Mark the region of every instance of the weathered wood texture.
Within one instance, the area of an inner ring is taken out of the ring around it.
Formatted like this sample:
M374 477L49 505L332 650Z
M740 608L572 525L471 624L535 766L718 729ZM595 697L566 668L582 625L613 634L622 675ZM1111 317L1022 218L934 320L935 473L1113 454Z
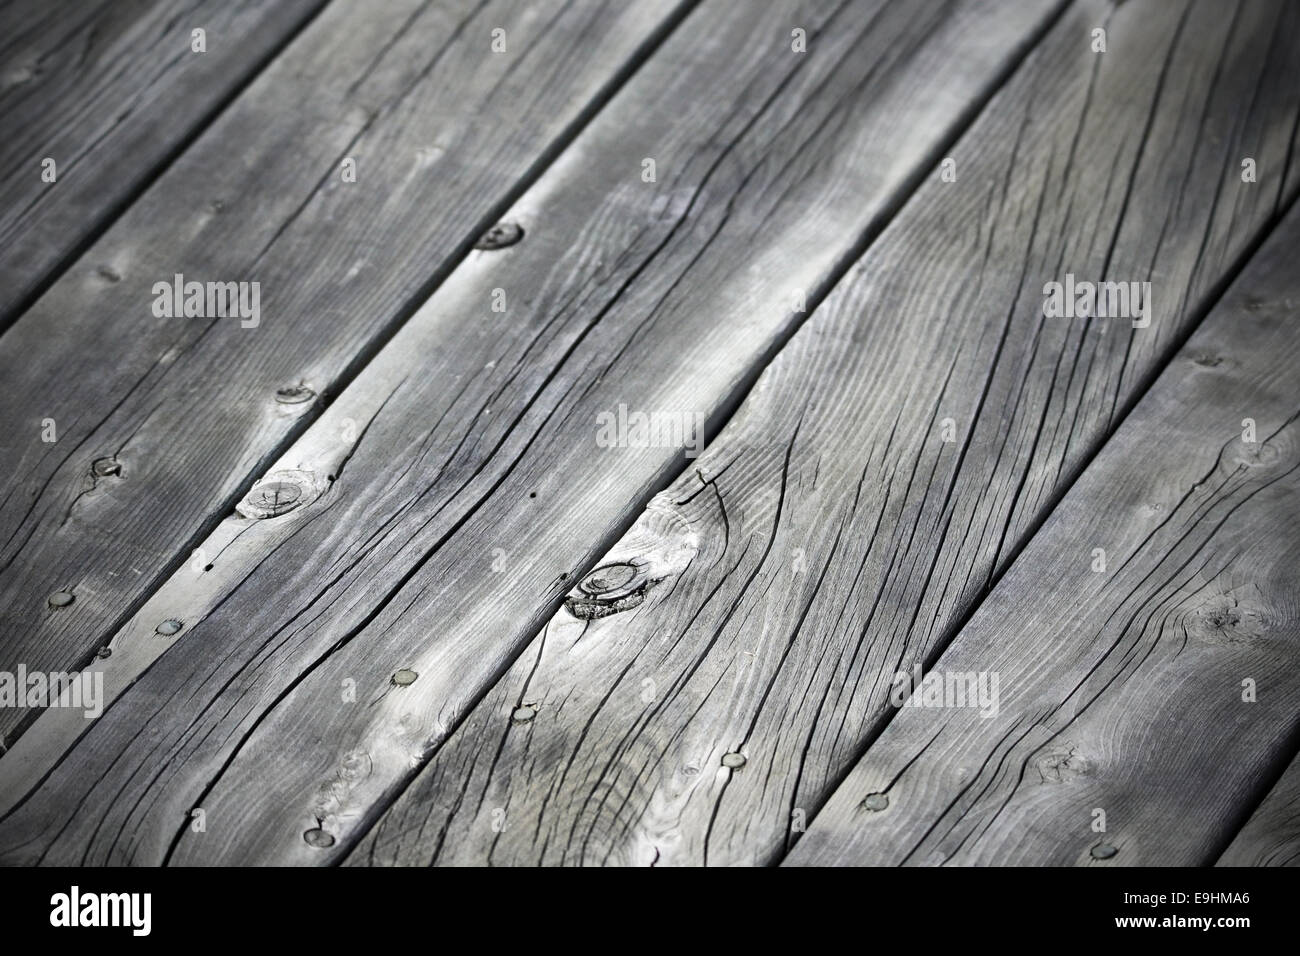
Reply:
M69 0L13 0L0 9L0 171L0 329L64 266L239 89L324 4L324 0L202 0L185 8L164 0L94 3ZM206 53L192 51L193 29L205 30ZM43 159L54 159L54 183L43 180Z
M1281 777L1217 861L1217 866L1286 866L1291 867L1300 866L1300 757L1292 761Z
M331 5L0 340L0 448L8 465L0 476L0 669L59 670L83 664L236 503L250 481L317 412L316 402L279 401L277 390L305 386L316 398L332 393L417 304L639 60L677 15L673 3L403 1L378 5L356 1ZM262 313L255 328L236 318L157 318L152 286L179 273L194 281L259 281ZM97 478L91 464L101 458L115 458L120 473ZM76 596L72 605L51 609L46 597L61 588ZM0 735L11 735L23 711L0 712ZM492 53L492 30L506 29L507 52ZM343 159L357 162L356 182L343 181ZM57 425L57 442L41 440L46 418Z
M29 797L0 823L0 844L7 861L328 862L338 858L554 610L568 588L680 466L680 447L596 447L596 414L624 402L640 409L724 416L801 316L790 311L796 290L814 304L1058 9L1056 3L795 4L758 6L749 18L720 0L699 7L507 216L525 228L524 241L502 252L473 254L278 465L312 474L307 503L280 519L218 529L236 542L214 562L234 561L233 574L194 616L189 607L166 609L195 626L132 685ZM193 806L206 810L205 834L183 826ZM809 53L790 50L794 26L808 29ZM657 161L657 183L641 179L646 156ZM491 312L492 291L500 288L509 310ZM415 672L414 684L392 684L398 670Z
M777 861L889 713L893 676L932 657L1170 350L1206 307L1211 292L1262 233L1277 207L1300 102L1288 80L1300 50L1298 10L1281 4L1245 5L1225 33L1217 4L1075 4L955 148L956 183L933 176L766 371L734 420L602 562L642 563L652 584L640 606L596 620L579 620L562 609L353 854L354 863L733 864ZM1149 324L1044 318L1043 285L1070 272L1089 279L1152 280L1154 305ZM1247 186L1238 177L1240 156L1253 155L1267 178ZM1109 30L1109 52L1092 54L1089 31L1100 24ZM525 725L511 720L521 704L536 713Z
M1294 253L1300 242L1300 210L1294 210L1086 471L934 667L938 673L998 673L1001 705L988 717L969 707L902 707L803 836L788 859L797 865L863 863L1069 865L1203 865L1213 862L1259 794L1260 780L1271 779L1292 756L1300 722L1300 610L1300 399L1294 383L1300 348L1295 319L1300 300ZM863 802L882 793L889 805L873 811ZM1098 571L1093 548L1105 549L1105 568ZM1254 421L1253 442L1242 424Z

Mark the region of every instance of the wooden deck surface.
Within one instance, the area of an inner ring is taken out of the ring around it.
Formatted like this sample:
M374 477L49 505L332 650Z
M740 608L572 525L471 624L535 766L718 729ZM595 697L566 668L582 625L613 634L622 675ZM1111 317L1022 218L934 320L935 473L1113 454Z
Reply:
M10 0L0 5L0 198L0 813L0 863L12 865L1300 865L1300 81L1300 5L1286 0L529 0L251 0L88 4ZM165 315L157 288L178 281L256 285L255 311ZM92 700L30 690L69 673ZM1075 315L1088 282L1118 313Z

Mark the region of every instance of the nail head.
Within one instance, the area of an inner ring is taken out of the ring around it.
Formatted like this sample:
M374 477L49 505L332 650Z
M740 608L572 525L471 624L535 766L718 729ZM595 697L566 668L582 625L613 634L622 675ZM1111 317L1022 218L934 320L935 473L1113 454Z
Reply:
M512 720L517 723L525 723L529 722L535 717L537 712L536 708L530 705L526 705L516 708L512 713Z
M1118 849L1113 845L1102 843L1091 848L1090 854L1094 859L1103 860L1109 859L1117 855Z
M742 754L738 752L730 752L723 755L721 762L723 766L732 769L738 769L744 766L748 759Z
M400 669L393 674L392 679L393 684L399 686L407 686L413 683L417 679L418 673L410 669Z
M115 476L121 473L121 464L116 459L109 457L104 457L94 461L92 465L92 473L98 477L104 477Z
M53 593L49 596L48 601L49 606L56 608L69 606L74 602L75 598L71 592L59 590Z
M862 807L867 810L875 812L883 811L887 808L889 803L887 795L883 793L874 793L867 796L862 802Z
M158 624L156 628L156 633L166 636L174 635L182 629L183 625L181 621L174 619L167 619Z

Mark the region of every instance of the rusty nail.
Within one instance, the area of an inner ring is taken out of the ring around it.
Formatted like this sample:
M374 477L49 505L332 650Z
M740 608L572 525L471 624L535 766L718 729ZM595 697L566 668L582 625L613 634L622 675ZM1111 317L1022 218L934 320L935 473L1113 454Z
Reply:
M490 251L505 248L515 244L523 238L524 232L521 226L514 222L508 221L501 221L489 228L478 240L475 244L475 249Z
M53 593L49 596L48 601L49 606L53 608L65 607L71 605L75 599L74 595L70 592L61 590Z

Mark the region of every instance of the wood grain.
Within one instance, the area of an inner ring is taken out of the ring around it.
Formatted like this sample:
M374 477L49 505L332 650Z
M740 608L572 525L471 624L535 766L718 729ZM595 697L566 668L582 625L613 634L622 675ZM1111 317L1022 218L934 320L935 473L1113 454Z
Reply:
M937 672L999 672L1002 703L988 719L970 709L903 707L832 797L788 859L802 865L865 863L1067 865L1203 865L1212 863L1258 795L1258 786L1291 759L1300 722L1300 673L1294 665L1300 632L1300 402L1293 373L1300 354L1295 318L1300 296L1293 258L1300 239L1300 210L1294 210L1091 465L937 663ZM874 813L862 805L869 794L885 794L889 806ZM1106 569L1094 570L1093 547L1106 550ZM1243 419L1256 423L1255 441L1246 441Z
M1300 101L1280 77L1300 53L1300 19L1284 4L1241 6L1225 34L1215 4L1075 4L952 152L958 180L945 183L937 171L771 365L728 427L599 563L640 562L654 585L636 608L589 621L561 610L352 854L353 863L731 865L778 861L890 713L894 675L930 661L1208 303L1275 214L1288 167ZM1043 285L1065 275L1153 282L1154 313L1145 329L1124 320L1046 319ZM1240 156L1256 155L1270 179L1247 186L1239 179ZM1100 24L1110 33L1107 53L1091 53L1089 35ZM510 717L520 705L536 713L524 726Z
M158 0L95 3L60 0L16 0L0 7L0 125L5 130L0 146L0 304L0 330L7 326L26 302L80 251L152 178L324 4L324 0L205 0L183 6ZM191 51L191 30L205 30L206 53ZM43 159L55 160L55 182L42 180Z
M1217 861L1217 866L1243 867L1250 866L1300 866L1300 757L1292 761L1281 777Z
M784 4L741 19L727 2L707 2L692 14L506 217L523 225L525 240L502 253L472 255L279 464L316 475L307 503L277 521L243 526L214 569L233 556L236 573L200 608L172 608L193 627L136 680L32 794L0 823L1 854L9 861L329 862L337 859L553 611L571 584L681 465L680 447L597 447L595 415L623 403L642 409L725 417L762 363L803 317L792 309L797 290L814 304L1059 8L1056 3ZM790 50L793 24L808 29L809 53ZM204 834L183 825L195 806L207 813ZM496 287L513 303L504 314L489 311ZM657 159L657 182L641 179L645 157ZM356 426L345 448L339 443L348 419ZM414 683L393 683L397 671L414 672Z
M674 3L520 2L403 0L379 6L354 1L330 6L0 340L0 448L8 465L0 481L0 669L59 670L83 665L237 504L250 484L405 318L626 75L682 11ZM179 273L196 281L259 281L262 315L256 328L232 318L155 318L153 285ZM26 712L0 711L0 735L11 737ZM98 478L90 470L99 458L116 459L118 474ZM51 609L46 597L60 588L75 595L73 605ZM507 52L492 53L492 29L506 29ZM284 403L276 393L301 388L312 401ZM343 181L343 159L357 160L356 182ZM43 442L43 421L57 426L57 442Z

